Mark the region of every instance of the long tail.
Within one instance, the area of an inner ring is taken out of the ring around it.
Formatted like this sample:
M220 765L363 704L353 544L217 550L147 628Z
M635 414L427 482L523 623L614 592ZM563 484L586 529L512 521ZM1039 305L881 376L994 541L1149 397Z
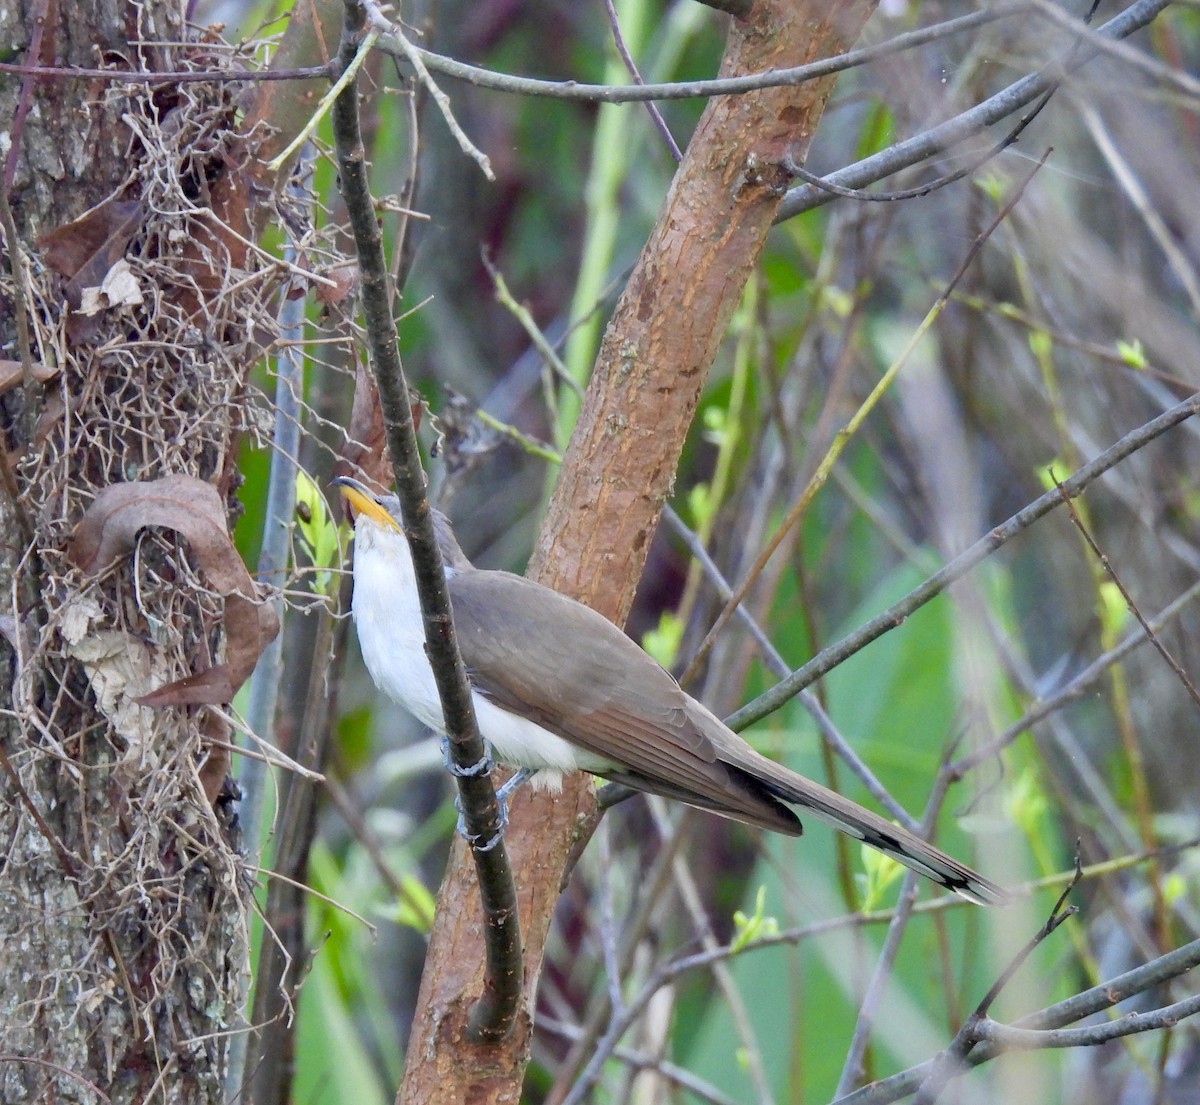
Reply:
M758 776L766 787L783 801L801 806L822 822L877 849L924 876L974 902L985 905L1003 904L1011 897L1005 890L903 828L816 783L767 760L773 769Z

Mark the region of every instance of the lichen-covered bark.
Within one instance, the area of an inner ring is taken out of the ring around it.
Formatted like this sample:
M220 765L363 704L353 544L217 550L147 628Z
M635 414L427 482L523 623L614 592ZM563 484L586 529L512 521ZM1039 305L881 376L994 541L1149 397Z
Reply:
M788 180L786 159L803 160L834 82L825 81L712 101L700 122L655 227L608 327L529 574L622 622L626 615L709 368L774 217ZM481 977L478 899L464 849L456 848L441 892L398 1104L517 1102L529 1047L529 1020L507 1045L484 1050L466 1044L462 1031ZM567 783L561 796L519 794L506 840L519 887L526 963L527 1008L532 1008L549 924L573 848L581 845L594 825L590 784L580 778ZM838 52L854 41L874 6L872 0L758 0L748 19L732 23L722 76L792 66Z
M97 494L111 484L185 473L215 486L224 504L233 505L232 445L243 424L243 386L272 290L247 257L226 251L208 189L246 157L236 133L234 94L226 85L142 88L109 82L3 79L0 96L16 241L6 236L0 279L0 327L4 359L22 359L18 306L28 325L30 367L47 380L44 389L14 386L0 398L6 471L0 485L0 591L3 595L0 755L0 1101L216 1104L245 951L243 882L234 848L231 791L201 781L220 750L209 739L229 735L212 704L139 706L137 697L219 663L225 653L224 606L188 543L164 528L143 530L134 552L93 579L73 564L67 551L74 526ZM24 0L0 15L0 54L32 63L144 70L219 65L221 52L211 44L187 45L180 4ZM99 294L94 289L110 274L125 281Z

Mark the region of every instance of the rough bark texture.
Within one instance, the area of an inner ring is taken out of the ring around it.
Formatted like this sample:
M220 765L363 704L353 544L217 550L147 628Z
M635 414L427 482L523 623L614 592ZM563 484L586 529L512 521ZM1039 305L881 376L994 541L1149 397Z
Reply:
M0 278L0 329L6 357L17 357L18 303L28 323L33 366L50 376L45 390L18 386L0 398L5 463L0 484L0 589L5 596L0 781L0 1102L219 1103L223 1060L245 958L244 885L231 841L235 822L223 753L210 738L229 739L214 698L198 690L151 709L135 699L233 658L224 597L204 571L213 551L233 552L223 525L236 485L233 444L243 423L245 379L275 287L245 252L229 253L209 187L246 161L235 127L235 94L227 85L143 88L108 81L4 80L0 87L16 241L7 232ZM207 68L222 61L215 43L186 44L180 4L26 1L0 14L0 53L30 62L134 70ZM94 498L109 485L154 480L169 474L193 477L219 507L201 548L166 527L142 529L134 550L94 577L68 554L74 528ZM106 276L125 270L124 284L99 295L91 316L75 309Z
M803 160L832 86L831 79L790 89L778 89L711 102L699 125L649 241L610 322L529 575L588 603L620 624L627 615L654 528L673 481L678 458L708 371L788 183L786 160ZM470 864L461 845L455 849L439 898L438 917L428 956L398 1104L517 1102L529 1051L530 1015L515 1038L494 1049L471 1048L462 1032L482 975L479 907ZM527 1008L532 1010L548 928L573 849L583 845L594 826L591 784L582 778L569 781L560 797L522 793L514 804L507 841L518 883L525 948ZM853 42L873 8L872 1L758 0L749 19L732 23L722 76L796 65L837 52Z

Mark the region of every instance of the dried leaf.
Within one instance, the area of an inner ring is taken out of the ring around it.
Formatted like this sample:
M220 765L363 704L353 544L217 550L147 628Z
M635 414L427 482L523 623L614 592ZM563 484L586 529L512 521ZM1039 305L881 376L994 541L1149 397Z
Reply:
M22 383L24 378L24 367L21 361L0 359L0 396ZM40 362L34 362L31 366L32 374L35 380L41 383L46 383L55 378L59 373L59 369L47 366Z
M36 425L33 444L36 449L46 441L50 434L60 424L66 413L66 406L65 401L60 393L53 391L45 401Z
M68 339L75 344L82 344L92 339L99 329L99 321L94 315L82 316L76 313L83 302L84 290L99 288L115 264L122 258L129 243L141 227L143 215L141 203L109 199L89 210L79 218L44 235L39 241L47 266L67 278L64 291L72 312L67 321Z
M335 475L355 475L380 488L391 487L393 476L387 448L386 430L375 380L367 365L360 362L356 368L355 383L348 437L335 470Z
M86 287L82 289L79 313L89 317L103 310L122 305L141 305L144 301L139 284L126 259L120 258L109 270L98 287Z
M469 473L507 444L500 434L477 417L477 406L469 399L446 386L444 402L438 416L437 425L440 432L438 454L442 459L448 476L455 486L460 486Z
M359 266L355 263L335 266L326 268L321 275L334 282L331 284L317 283L315 297L317 302L326 306L332 306L338 304L357 291L359 280Z
M68 296L73 308L78 306L83 287L99 287L105 276L123 255L129 243L141 227L142 212L140 203L110 199L89 210L77 219L46 234L39 241L46 265L68 279Z
M154 659L150 647L131 633L110 629L91 629L91 610L76 610L75 615L75 631L63 634L69 642L68 654L82 663L99 711L127 744L121 760L132 763L151 763L156 757L152 734L152 712L142 707L139 696L149 690L154 680ZM98 603L80 603L93 609L99 614Z
M214 806L231 768L231 758L229 748L232 743L232 735L227 723L210 711L206 711L200 725L206 755L198 770L201 785L210 804Z
M235 686L227 664L218 664L186 677L171 682L136 699L141 706L157 707L230 703L240 683Z
M272 606L259 600L253 583L229 535L222 499L213 486L191 476L173 475L154 481L111 485L97 496L78 525L67 550L70 560L90 576L98 574L132 551L139 530L150 525L177 531L186 541L212 588L223 595L226 661L166 685L138 699L142 705L226 704L249 676L263 648L278 633L278 619Z

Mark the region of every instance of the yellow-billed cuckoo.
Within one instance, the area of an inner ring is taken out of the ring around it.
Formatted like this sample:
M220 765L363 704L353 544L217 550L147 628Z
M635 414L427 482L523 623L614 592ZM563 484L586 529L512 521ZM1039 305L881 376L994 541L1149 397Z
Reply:
M792 835L802 834L802 823L787 804L798 805L834 828L868 844L932 880L976 902L994 905L1007 897L999 887L901 827L757 753L707 709L681 689L673 677L612 623L586 606L530 580L505 572L475 569L463 554L444 516L434 512L435 527L444 561L458 643L472 690L479 731L500 762L537 772L540 785L560 786L562 772L581 770L764 828ZM377 496L353 479L335 480L353 510L355 526L353 613L364 661L377 686L437 734L445 731L438 693L424 649L424 636L409 546L401 525L398 499Z

